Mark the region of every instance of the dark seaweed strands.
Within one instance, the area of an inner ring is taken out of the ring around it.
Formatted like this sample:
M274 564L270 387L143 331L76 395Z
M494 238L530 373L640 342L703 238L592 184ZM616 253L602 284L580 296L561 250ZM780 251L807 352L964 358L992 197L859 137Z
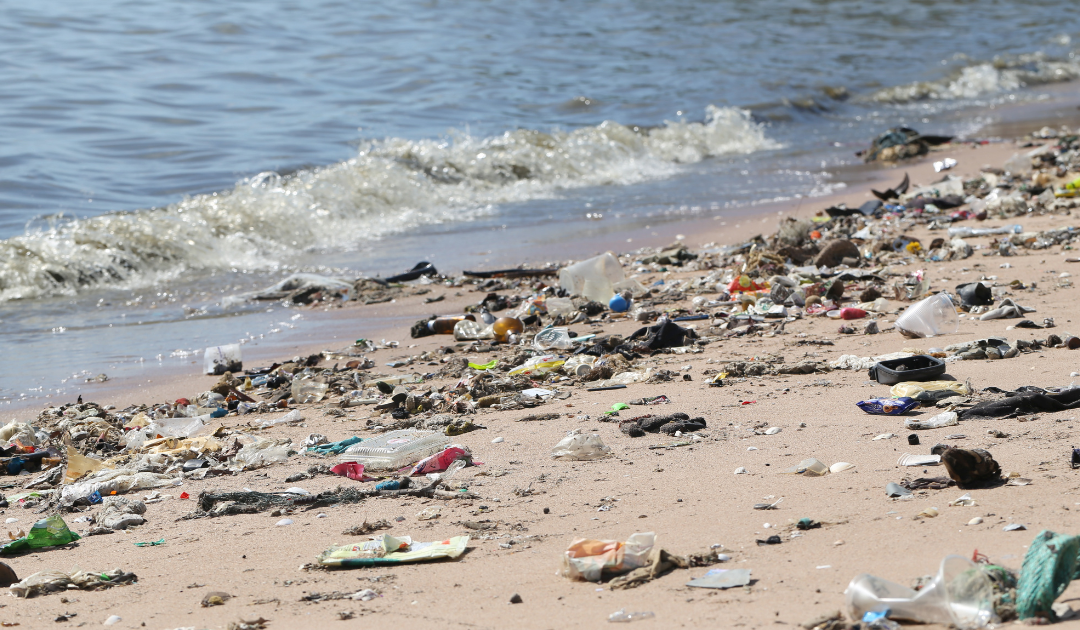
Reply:
M250 491L222 492L223 493L201 492L197 499L198 509L178 520L184 520L209 517L257 513L273 508L294 508L303 507L305 511L334 505L359 503L369 498L406 496L445 499L475 499L477 495L467 492L456 492L438 489L442 482L437 480L426 487L400 490L359 489L351 487L339 487L334 490L311 495L297 495L283 492L275 493L266 493Z

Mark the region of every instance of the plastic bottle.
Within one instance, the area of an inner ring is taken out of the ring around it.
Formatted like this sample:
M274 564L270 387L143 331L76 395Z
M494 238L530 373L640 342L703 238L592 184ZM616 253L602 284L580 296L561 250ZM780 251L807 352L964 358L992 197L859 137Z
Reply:
M476 318L471 314L452 317L439 317L429 321L427 324L428 329L435 334L454 334L454 330L457 323L461 321L467 320L475 322Z
M541 350L555 349L564 350L571 348L573 346L573 342L566 328L546 328L535 335L534 342L534 346Z
M456 340L460 341L484 339L491 339L494 335L493 326L486 326L473 320L461 320L456 323L452 331Z
M961 227L949 228L948 233L951 238L961 238L1014 233L1019 234L1023 232L1022 226L1018 224L1009 226L1005 226L993 228L983 228Z
M492 328L495 340L501 343L510 343L512 338L516 339L524 330L524 325L519 319L515 318L503 317L494 321Z

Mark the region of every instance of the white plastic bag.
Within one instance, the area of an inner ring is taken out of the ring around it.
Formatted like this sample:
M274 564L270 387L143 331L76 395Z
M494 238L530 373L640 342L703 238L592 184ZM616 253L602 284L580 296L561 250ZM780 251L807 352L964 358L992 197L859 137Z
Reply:
M655 533L634 533L624 542L610 540L578 539L573 541L564 554L563 575L571 579L597 582L605 575L623 573L644 566L648 563L648 557L655 544Z
M235 455L233 462L245 470L249 470L287 461L289 448L288 444L281 444L272 440L259 439L246 445Z
M559 442L552 450L552 457L556 459L577 460L594 460L608 457L611 453L611 449L603 443L599 435L593 434L580 434L575 431Z

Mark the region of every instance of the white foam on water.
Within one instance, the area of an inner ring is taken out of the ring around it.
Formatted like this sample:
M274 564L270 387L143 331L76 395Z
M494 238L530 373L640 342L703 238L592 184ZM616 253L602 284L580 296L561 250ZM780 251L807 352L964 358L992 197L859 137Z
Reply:
M561 190L600 185L625 185L674 175L681 166L713 157L781 148L745 110L709 106L704 122L676 121L637 131L614 121L568 131L511 130L497 136L479 138L456 132L446 139L410 140L395 137L366 144L352 160L282 176L266 172L241 181L230 191L192 196L164 208L107 214L88 218L48 217L22 235L0 242L0 301L74 294L97 287L139 288L195 272L275 270L287 265L296 253L351 248L368 241L427 224L472 220L494 212L498 204L557 196Z
M963 100L1010 92L1035 85L1073 80L1080 76L1080 60L1073 57L1062 59L1051 59L1044 53L1034 53L999 57L990 62L975 63L960 68L941 80L911 83L882 89L869 95L869 101L885 103L907 103L930 100Z

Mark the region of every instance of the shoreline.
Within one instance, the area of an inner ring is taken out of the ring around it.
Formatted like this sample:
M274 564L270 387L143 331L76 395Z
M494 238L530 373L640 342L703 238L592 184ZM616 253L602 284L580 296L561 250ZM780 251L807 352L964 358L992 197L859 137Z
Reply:
M591 248L577 256L580 260L608 251L621 252L669 245L682 235L687 246L698 248L708 243L730 246L763 233L771 233L780 217L808 218L828 205L844 203L853 208L872 198L870 188L891 186L904 168L921 182L940 177L933 173L932 161L951 157L960 161L957 171L970 167L969 151L979 155L980 163L1001 163L1016 150L1009 141L975 147L962 145L954 150L939 152L898 166L858 165L851 169L856 181L840 191L827 195L773 202L731 209L712 217L617 232L604 238L590 239ZM242 346L246 366L265 365L286 356L305 356L346 346L356 338L386 339L408 344L408 338L401 336L416 319L467 304L443 302L426 307L421 300L411 300L409 304L387 303L366 306L351 302L335 307L318 306L283 309L289 316L300 314L306 319L301 326L280 338ZM188 371L176 364L153 368L155 373L110 380L103 384L87 384L72 392L70 397L91 396L95 401L124 408L135 398L147 404L153 401L171 400L172 391L187 391L204 383L212 384L217 378L201 374L202 356L187 362ZM62 402L48 399L28 399L22 404L16 400L0 412L0 418L16 419L20 412ZM504 259L496 268L525 264L544 264L555 261L528 258L514 263ZM368 319L378 320L374 326L362 322ZM567 254L574 245L564 246L562 253Z
M758 220L762 231L772 230L771 216L803 216L836 202L869 199L869 188L889 186L891 166L855 164L831 170L835 180L844 181L847 187L826 195L723 208L714 216L660 222L655 225L626 229L612 216L596 223L596 231L550 242L527 243L521 248L467 254L478 259L472 269L510 267L524 263L528 265L585 258L606 251L631 251L643 246L662 247L684 234L688 245L698 245L711 241L729 243L758 233L751 225ZM125 394L166 395L169 386L158 389L158 382L175 383L194 376L189 370L200 362L181 363L168 356L156 366L151 356L144 356L140 363L137 356L117 356L94 365L66 367L38 383L29 383L12 390L12 397L0 407L0 418L13 417L20 412L60 402L59 393L21 399L13 398L18 391L48 390L61 387L66 398L88 395L119 402ZM384 324L351 326L347 322L355 304L348 304L344 312L325 314L316 309L277 309L285 318L299 315L305 319L296 330L286 331L276 338L272 334L243 347L256 363L270 360L292 351L310 353L326 349L322 344L364 337L393 338L409 315L398 316L384 307L374 314ZM1001 105L985 110L990 119L977 136L1001 139L1002 132L1012 132L1065 122L1080 124L1080 114L1074 104L1080 101L1080 82L1042 85L1039 89L1045 98L1019 103ZM79 369L89 370L89 376L104 371L111 379L105 384L76 382L84 377L73 373ZM235 341L201 332L208 337L207 345ZM58 346L50 349L57 362L65 356ZM213 319L194 327L211 330ZM167 355L174 347L157 347L156 351ZM119 365L119 374L110 373L109 364ZM75 385L60 384L65 373ZM414 260L402 259L403 269L411 266ZM270 322L263 317L253 328ZM436 267L445 272L447 268L435 260ZM175 327L178 323L153 324ZM664 185L661 181L643 186ZM495 242L488 235L483 242Z

